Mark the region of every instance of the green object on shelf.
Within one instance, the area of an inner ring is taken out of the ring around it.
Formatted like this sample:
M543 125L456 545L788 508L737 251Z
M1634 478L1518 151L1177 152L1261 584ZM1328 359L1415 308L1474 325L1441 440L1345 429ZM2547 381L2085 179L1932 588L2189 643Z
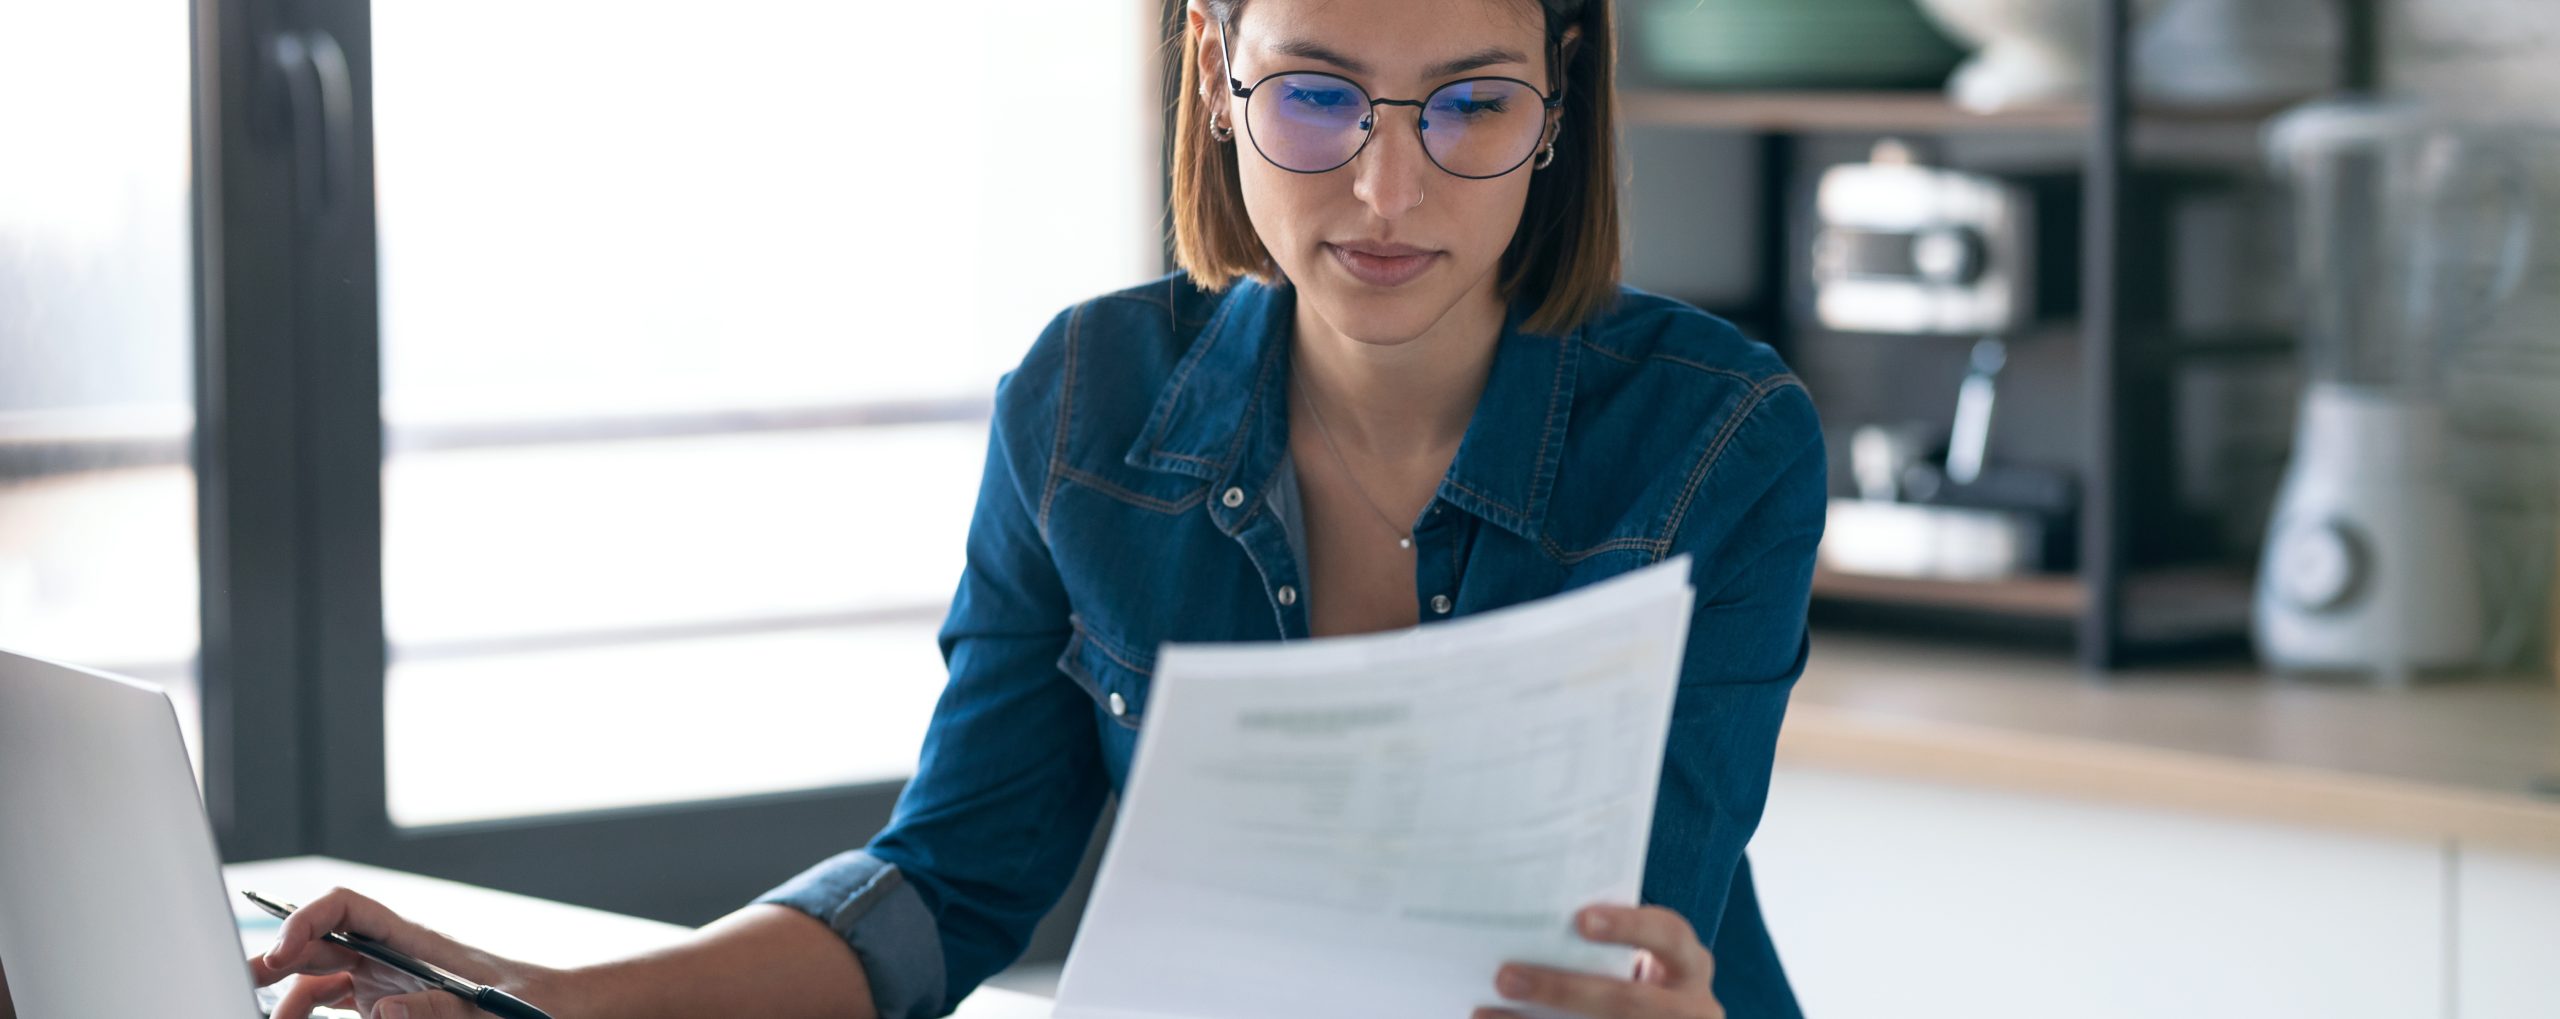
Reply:
M1928 87L1942 84L1964 53L1928 22L1911 0L1634 0L1637 55L1645 69L1664 83L1724 87Z

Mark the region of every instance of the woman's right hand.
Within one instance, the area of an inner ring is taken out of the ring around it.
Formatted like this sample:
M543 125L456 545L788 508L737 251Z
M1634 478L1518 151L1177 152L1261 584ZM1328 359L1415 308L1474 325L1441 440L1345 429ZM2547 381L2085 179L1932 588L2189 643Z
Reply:
M369 1019L468 1019L482 1015L473 1004L322 938L331 930L365 935L387 946L480 983L504 989L562 1019L577 1011L562 999L569 989L561 971L509 960L473 948L403 918L381 904L340 887L298 908L284 923L275 945L265 954L248 960L256 983L263 987L294 976L273 1014L274 1019L307 1019L313 1007L353 1008Z

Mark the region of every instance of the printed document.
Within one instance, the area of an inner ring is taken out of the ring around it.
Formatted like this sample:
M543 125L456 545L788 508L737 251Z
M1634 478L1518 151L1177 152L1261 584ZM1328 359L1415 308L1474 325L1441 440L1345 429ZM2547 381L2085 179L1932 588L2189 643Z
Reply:
M1297 1019L1366 1016L1463 1019L1477 1005L1510 1006L1492 988L1500 964L1518 960L1626 977L1634 949L1586 942L1571 927L1573 913L1591 903L1636 904L1693 595L1686 556L1533 603L1387 634L1239 645L1168 645L1160 654L1117 824L1059 989L1057 1019Z

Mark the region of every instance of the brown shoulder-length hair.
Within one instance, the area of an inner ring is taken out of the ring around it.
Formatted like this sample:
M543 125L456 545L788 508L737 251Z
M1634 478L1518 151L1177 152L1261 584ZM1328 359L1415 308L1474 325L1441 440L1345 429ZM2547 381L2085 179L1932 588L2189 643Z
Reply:
M1521 221L1499 264L1498 285L1506 299L1528 292L1538 301L1522 327L1531 332L1560 336L1616 301L1620 272L1621 248L1615 161L1615 42L1608 0L1532 0L1544 14L1551 75L1564 91L1553 162L1545 169L1521 168L1533 174ZM1175 4L1180 60L1172 123L1171 219L1176 262L1199 287L1220 291L1242 276L1273 284L1279 270L1250 224L1240 189L1237 164L1240 143L1220 143L1210 138L1199 72L1200 36ZM1204 0L1214 19L1232 25L1245 0ZM1552 67L1566 29L1579 25L1580 39L1565 68Z

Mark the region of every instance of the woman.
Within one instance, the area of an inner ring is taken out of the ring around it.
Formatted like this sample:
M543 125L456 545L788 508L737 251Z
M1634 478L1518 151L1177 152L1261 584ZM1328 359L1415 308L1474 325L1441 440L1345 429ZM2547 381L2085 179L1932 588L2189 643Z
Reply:
M388 1017L465 1016L458 999L399 991L313 935L335 927L361 931L547 1006L561 1019L697 1014L936 1016L1014 958L1070 879L1106 796L1125 780L1160 642L1289 638L1409 627L1540 597L1687 552L1698 591L1639 907L1595 905L1577 916L1583 936L1641 948L1636 972L1620 979L1510 964L1485 977L1499 998L1598 1017L1793 1016L1796 1008L1760 918L1742 851L1761 812L1778 723L1805 650L1805 606L1824 502L1824 454L1810 398L1770 351L1687 305L1618 286L1610 16L1602 0L1189 0L1173 161L1177 274L1068 309L1003 382L964 574L940 638L951 677L894 820L870 845L820 864L671 951L571 973L495 958L421 929L341 891L307 905L255 969L262 982L304 972L279 1015L350 998Z

